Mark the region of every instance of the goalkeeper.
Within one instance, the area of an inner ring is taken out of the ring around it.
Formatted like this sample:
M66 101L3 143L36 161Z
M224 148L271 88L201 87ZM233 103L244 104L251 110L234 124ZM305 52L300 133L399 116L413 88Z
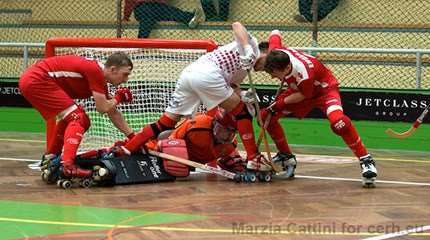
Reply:
M127 136L131 137L134 133L121 114L116 108L117 104L131 102L133 93L127 88L119 88L113 98L109 95L107 83L117 86L126 82L133 68L133 64L126 54L117 52L108 57L104 66L99 62L82 57L72 55L51 57L39 61L27 69L22 75L19 81L19 88L22 94L31 105L38 110L46 121L56 118L55 138L49 145L42 160L42 164L51 156L60 155L64 147L62 159L64 178L88 178L93 173L89 170L83 169L75 164L76 153L85 132L90 126L90 120L84 109L76 104L73 99L82 99L94 97L96 108L98 112L107 114L116 127Z
M163 138L174 139L180 139L184 140L189 160L204 164L217 165L223 169L233 172L243 172L246 167L246 160L241 157L236 148L237 142L235 138L236 132L235 127L236 123L234 120L224 116L221 111L217 111L215 117L206 114L198 113L192 118L188 118L179 123L175 129L166 131L159 135L159 139L152 139L145 144L145 148L158 151L163 151ZM187 176L189 171L189 167L169 160L165 160L164 167L168 173L174 176ZM124 141L117 141L114 147L120 147L127 143L128 140Z
M158 136L160 132L173 128L182 116L192 115L197 109L201 102L210 110L219 106L227 111L226 116L232 117L237 120L237 129L245 149L247 156L247 170L259 172L270 172L271 168L264 156L258 150L255 140L252 122L252 116L243 101L241 101L239 84L243 81L247 74L252 68L257 69L256 66L264 65L264 59L266 54L260 51L256 39L252 37L241 23L237 22L232 24L233 33L236 40L213 51L204 55L183 70L180 76L171 100L167 108L164 113L157 122L147 125L130 141L126 144L118 154L130 154L138 150L140 146L149 140Z

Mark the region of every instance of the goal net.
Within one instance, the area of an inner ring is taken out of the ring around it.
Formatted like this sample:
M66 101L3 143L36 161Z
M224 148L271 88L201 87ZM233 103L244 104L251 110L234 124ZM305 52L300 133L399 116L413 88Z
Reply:
M132 60L134 67L127 83L122 85L130 88L133 93L133 102L128 104L121 104L116 107L122 112L130 127L135 131L139 131L144 125L156 121L166 108L174 89L177 80L182 70L188 65L207 52L217 48L216 44L211 41L189 40L168 40L146 39L49 39L46 44L46 56L73 54L97 60L104 63L109 55L118 51L126 52ZM107 115L98 113L95 108L94 99L75 100L77 103L84 107L91 120L91 126L85 135L80 147L79 151L85 151L110 146L117 140L122 140L126 137L114 127ZM47 141L51 141L55 122L51 121L47 127ZM114 86L110 84L109 89L112 96L116 90Z

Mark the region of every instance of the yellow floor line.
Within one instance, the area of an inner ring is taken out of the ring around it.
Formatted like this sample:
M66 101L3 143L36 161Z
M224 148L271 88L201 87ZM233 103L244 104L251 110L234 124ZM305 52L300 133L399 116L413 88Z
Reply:
M235 228L188 228L176 227L154 226L143 226L143 227L127 225L102 224L90 223L68 222L56 221L36 220L28 219L10 218L0 217L0 221L23 223L44 224L51 225L74 226L90 227L111 228L129 228L154 231L190 232L209 233L222 233L242 235L264 235L270 234L273 235L313 235L336 236L376 236L382 234L377 232L358 232L354 233L329 231L318 231L314 232L310 231L299 231L281 230L281 225L267 225L267 229L262 225L260 225L250 228L246 226L242 227L238 226ZM430 236L430 233L423 233L412 233L408 235L423 237Z

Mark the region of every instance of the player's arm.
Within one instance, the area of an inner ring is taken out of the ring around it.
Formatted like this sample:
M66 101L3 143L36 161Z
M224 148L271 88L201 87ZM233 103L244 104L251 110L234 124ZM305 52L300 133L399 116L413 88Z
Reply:
M251 41L252 41L252 39L246 29L242 24L238 22L234 22L232 25L233 32L237 43L239 44L240 60L241 68L246 70L250 70L255 62L256 58L256 54L253 49Z
M289 89L284 93L286 94L280 94L278 98L276 98L274 102L269 106L266 108L273 112L278 112L283 110L287 104L292 104L297 103L302 101L306 98L305 95L298 90Z
M99 113L107 113L111 111L116 108L116 106L118 103L116 99L107 99L105 94L94 91L92 91L93 96L94 98L96 109Z
M96 110L101 113L107 113L113 110L118 104L123 103L129 103L131 102L133 98L132 93L129 88L118 88L115 94L114 98L110 99L107 98L106 95L96 91L92 91L96 107Z
M274 30L270 33L268 43L269 41L269 51L273 49L283 48L282 47L282 39L281 34L279 30Z
M302 92L298 91L299 92L295 92L288 96L284 98L284 104L290 104L297 103L302 101L306 98L304 94Z
M113 110L107 112L107 114L111 121L117 129L121 131L127 137L133 134L133 130L130 128L127 122L124 118L122 113L115 108L111 109Z
M233 33L235 37L236 40L242 48L243 49L245 50L245 46L250 45L249 39L250 41L250 37L245 27L239 22L234 22L232 25ZM252 51L252 48L251 49Z

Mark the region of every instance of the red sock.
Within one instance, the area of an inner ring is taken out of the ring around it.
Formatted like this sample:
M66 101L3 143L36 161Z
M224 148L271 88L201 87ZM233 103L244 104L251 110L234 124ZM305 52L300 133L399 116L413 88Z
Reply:
M235 108L228 113L236 118L237 129L247 154L247 159L252 159L258 152L255 140L254 132L252 122L252 116L248 112L244 103L241 101Z
M75 122L70 122L72 123L69 123L65 131L64 136L64 144L63 157L63 161L64 165L72 165L74 164L74 160L76 156L77 151L80 144L83 136L85 132L85 130L79 123Z
M60 155L63 147L64 139L64 135L67 124L65 123L66 122L62 120L58 122L55 127L55 136L53 140L51 142L47 149L47 154L51 154Z
M160 133L161 132L169 129L173 129L177 122L176 121L171 119L165 114L163 114L156 123L149 124L143 127L141 131L134 136L124 147L129 151L132 153L137 151L142 145L152 138L157 137Z
M268 132L275 143L278 150L282 153L291 153L284 131L282 127L279 123L278 121L279 117L275 118L276 117L273 117L270 122L270 123L267 128L267 132Z
M237 128L246 152L247 153L247 157L248 159L252 159L258 151L257 148L254 135L253 126L251 120L247 119L242 119L237 121Z
M345 127L341 131L337 132L334 129L334 132L340 136L341 136L344 141L352 151L357 158L363 157L364 156L368 154L367 150L362 142L360 137L354 126L349 118L345 115L344 115L342 111L338 110L329 114L328 118L332 126L341 119L344 123Z

